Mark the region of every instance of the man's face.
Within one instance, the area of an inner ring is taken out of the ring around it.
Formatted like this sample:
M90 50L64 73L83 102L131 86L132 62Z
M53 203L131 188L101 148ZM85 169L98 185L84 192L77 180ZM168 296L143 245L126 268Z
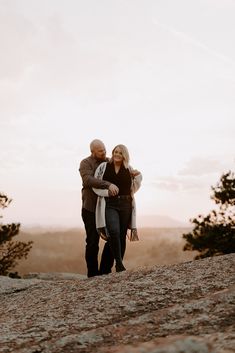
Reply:
M98 145L94 148L93 153L94 158L98 159L96 160L104 161L106 157L106 150L104 145Z

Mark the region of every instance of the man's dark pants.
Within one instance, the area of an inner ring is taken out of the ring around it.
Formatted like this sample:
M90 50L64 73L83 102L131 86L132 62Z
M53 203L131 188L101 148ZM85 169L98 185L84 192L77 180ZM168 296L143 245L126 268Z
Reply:
M108 242L105 243L101 258L100 269L98 263L99 241L99 235L96 229L95 217L95 213L82 208L82 218L85 226L86 234L86 242L85 257L87 265L87 277L91 277L99 275L111 273L111 269L114 261L112 253Z

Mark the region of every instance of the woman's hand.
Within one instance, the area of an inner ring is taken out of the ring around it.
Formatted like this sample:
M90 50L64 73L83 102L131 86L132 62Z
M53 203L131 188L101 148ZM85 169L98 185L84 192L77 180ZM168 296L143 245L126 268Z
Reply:
M130 171L131 176L134 177L140 174L140 171L139 171L135 169L134 169Z

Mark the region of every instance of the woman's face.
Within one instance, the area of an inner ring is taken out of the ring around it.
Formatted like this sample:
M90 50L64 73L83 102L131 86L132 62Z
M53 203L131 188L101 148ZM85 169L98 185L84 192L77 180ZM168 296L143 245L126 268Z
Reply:
M124 160L123 155L121 149L118 147L113 151L113 158L114 162L123 162L123 158Z

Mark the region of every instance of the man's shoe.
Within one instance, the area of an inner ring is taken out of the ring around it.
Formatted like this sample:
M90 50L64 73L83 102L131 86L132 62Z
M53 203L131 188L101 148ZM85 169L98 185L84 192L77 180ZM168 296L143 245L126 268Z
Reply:
M100 275L106 275L111 273L112 271L110 268L109 270L107 269L102 271L100 269L99 274Z
M119 264L115 266L116 268L116 272L121 272L126 270L126 269L123 264Z

